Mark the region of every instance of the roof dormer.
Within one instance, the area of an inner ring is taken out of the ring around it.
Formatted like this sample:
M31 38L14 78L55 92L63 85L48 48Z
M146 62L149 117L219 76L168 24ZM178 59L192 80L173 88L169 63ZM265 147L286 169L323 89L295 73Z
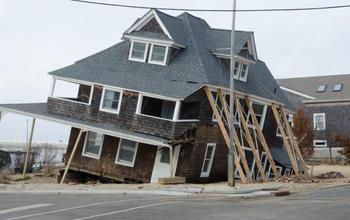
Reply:
M164 14L157 10L153 9L135 22L132 26L125 31L123 37L131 42L129 54L129 60L148 63L154 64L165 65L167 64L172 49L179 49L184 48L183 39L181 39L175 31L180 31L183 24L175 17Z

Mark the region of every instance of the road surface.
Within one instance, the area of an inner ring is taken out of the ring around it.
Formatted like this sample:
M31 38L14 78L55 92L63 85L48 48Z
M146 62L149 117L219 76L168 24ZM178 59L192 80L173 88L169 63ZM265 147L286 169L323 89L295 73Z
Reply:
M317 192L306 194L298 194L286 197L278 197L247 199L228 198L223 196L210 196L182 197L151 195L66 195L24 194L0 194L0 219L62 220L85 219L98 219L111 220L119 219L132 220L136 219L145 220L150 220L197 219L203 220L208 219L213 219L222 220L227 219L252 220L257 219L262 220L266 219L271 220L290 220L294 219L321 220L325 219L338 220L350 219L350 186L347 186L317 191Z

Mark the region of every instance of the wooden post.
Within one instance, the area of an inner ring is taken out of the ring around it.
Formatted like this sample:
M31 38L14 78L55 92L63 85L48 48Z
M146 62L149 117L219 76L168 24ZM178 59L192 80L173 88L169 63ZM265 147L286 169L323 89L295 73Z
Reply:
M226 128L223 122L220 114L216 106L216 104L208 87L205 87L204 89L206 93L208 100L211 106L215 116L218 122L219 127L224 138L226 144L229 149L230 143L230 139ZM237 155L235 155L234 158L236 169L237 169L241 179L242 183L247 183L247 179L241 167L240 162L238 159Z
M86 130L80 129L78 136L72 151L68 162L65 169L64 173L61 180L60 184L63 184L69 169L71 163L74 156L79 143L82 135L85 131Z
M292 144L295 150L296 154L299 159L304 171L304 174L307 176L309 176L308 169L307 165L303 158L303 157L299 148L299 146L295 139L295 137L293 133L292 129L289 123L288 122L285 111L284 110L282 106L280 109L280 110L284 120L285 120L286 124L287 132L289 133L288 135L290 138Z
M248 127L248 123L244 116L242 111L242 107L240 103L239 102L239 98L235 97L236 107L237 108L240 119L240 122L246 137L247 142L251 149L256 163L259 171L264 182L268 182L268 180L266 176L265 171L262 165L260 160L259 153L251 136L251 134Z
M32 120L32 124L30 132L29 140L27 140L28 142L27 141L26 154L24 163L23 174L23 178L24 178L26 174L28 161L31 149L32 143L33 134L36 120L34 117Z
M236 147L237 150L240 156L240 158L242 162L245 173L246 172L247 177L251 183L252 181L253 183L251 172L246 159L245 154L243 150L242 146L239 141L239 136L238 138L237 132L234 132L234 139ZM217 91L220 101L222 104L224 111L224 113L227 119L230 118L229 115L230 114L228 109L227 104L223 96L221 89L218 89ZM228 121L228 123L234 123L229 121Z
M169 148L169 157L170 155L169 162L169 170L170 174L169 177L172 178L174 177L174 167L173 152L173 148L171 145Z
M272 108L275 119L279 129L282 136L283 142L289 156L290 160L291 163L293 168L296 175L297 176L299 176L299 170L296 161L294 157L290 146L283 126L281 122L280 115L275 104L272 104Z
M275 177L279 178L280 176L280 175L275 165L275 163L271 154L268 146L261 128L259 123L257 119L253 108L252 105L250 105L248 97L245 97L246 104L248 105L250 113L252 118L253 124L258 135L258 138L262 146L263 147L270 164L271 167Z

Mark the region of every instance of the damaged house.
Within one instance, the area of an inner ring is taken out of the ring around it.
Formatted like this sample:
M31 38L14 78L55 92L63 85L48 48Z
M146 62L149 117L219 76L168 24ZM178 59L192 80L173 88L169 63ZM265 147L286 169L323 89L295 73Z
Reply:
M66 157L67 169L112 179L117 181L156 182L163 177L185 177L187 182L210 182L227 180L228 130L229 121L227 115L229 107L230 30L216 29L212 28L202 19L187 13L174 17L153 9L136 21L123 34L122 41L111 47L74 63L74 64L48 73L53 77L52 90L46 103L20 104L0 104L0 111L20 114L64 124L72 126ZM307 173L306 167L291 131L287 118L291 108L288 100L280 88L264 62L258 59L253 32L237 31L235 43L235 58L234 71L236 94L234 101L235 149L236 177L247 183L259 180L267 182L269 178L293 174ZM276 136L277 127L281 134Z

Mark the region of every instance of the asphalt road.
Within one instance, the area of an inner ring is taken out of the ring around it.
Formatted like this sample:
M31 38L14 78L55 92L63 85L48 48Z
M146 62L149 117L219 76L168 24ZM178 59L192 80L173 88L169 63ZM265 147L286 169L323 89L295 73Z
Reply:
M350 186L317 191L313 193L293 195L286 197L257 198L253 199L242 199L222 197L207 197L203 196L191 197L180 197L141 195L67 195L19 194L0 194L0 219L18 219L53 220L60 219L64 220L81 219L125 219L156 220L164 219L168 220L177 219L216 219L220 220L227 219L252 220L257 219L261 220L265 219L288 220L294 219L321 220L325 219L336 220L345 220L350 219Z

